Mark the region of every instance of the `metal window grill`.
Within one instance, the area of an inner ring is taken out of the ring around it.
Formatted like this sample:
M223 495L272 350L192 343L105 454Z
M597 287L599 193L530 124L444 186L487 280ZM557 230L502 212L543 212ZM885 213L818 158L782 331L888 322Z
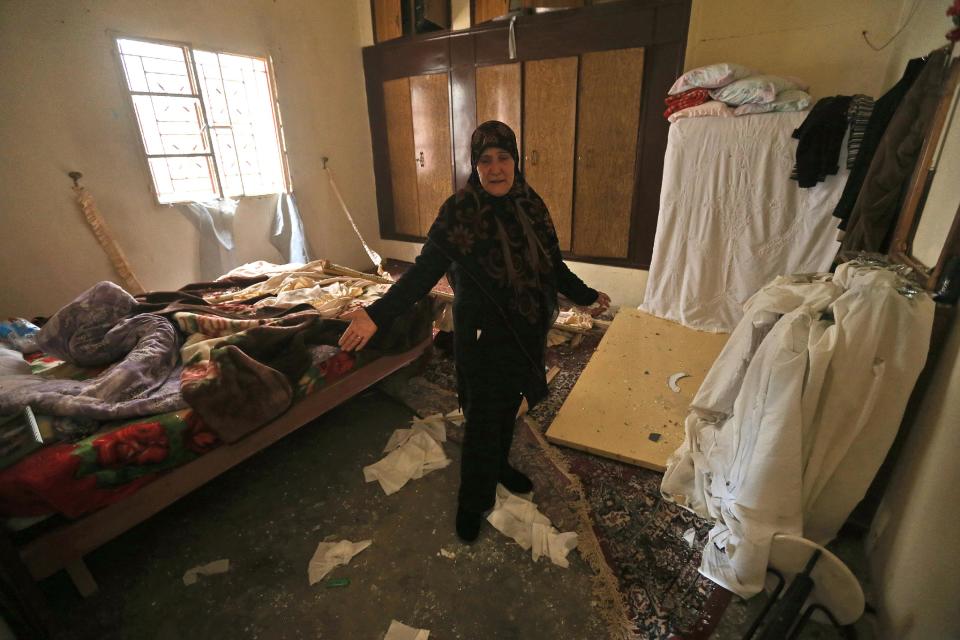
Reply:
M288 184L281 121L268 61L262 58L193 49L187 46L118 38L117 45L159 203L209 200L221 197L257 196L288 191Z

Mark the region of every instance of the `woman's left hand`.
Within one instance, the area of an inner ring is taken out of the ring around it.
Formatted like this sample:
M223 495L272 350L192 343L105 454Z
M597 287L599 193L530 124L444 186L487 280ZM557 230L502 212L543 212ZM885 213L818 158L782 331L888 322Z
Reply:
M378 328L364 308L360 308L340 316L340 320L349 320L350 324L341 337L339 341L340 348L344 351L358 351L363 349Z
M585 308L590 315L594 317L598 316L608 310L611 302L610 296L603 292L598 292L598 296L595 302L590 306Z

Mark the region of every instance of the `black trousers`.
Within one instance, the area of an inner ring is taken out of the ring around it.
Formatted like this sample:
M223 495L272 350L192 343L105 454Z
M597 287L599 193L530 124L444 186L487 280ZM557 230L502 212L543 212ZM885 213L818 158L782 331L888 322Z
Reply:
M461 480L458 499L460 509L476 513L485 511L493 507L498 479L507 466L509 453L512 444L517 412L523 399L520 390L507 376L497 376L495 372L485 372L466 381L469 392L461 401L465 417L465 432L461 465Z

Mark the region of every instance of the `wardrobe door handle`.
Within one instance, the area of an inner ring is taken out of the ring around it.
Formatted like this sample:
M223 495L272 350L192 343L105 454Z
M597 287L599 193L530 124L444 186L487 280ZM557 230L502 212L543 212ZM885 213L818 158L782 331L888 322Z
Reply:
M538 164L538 153L535 149L532 153L531 161L531 165L534 166Z

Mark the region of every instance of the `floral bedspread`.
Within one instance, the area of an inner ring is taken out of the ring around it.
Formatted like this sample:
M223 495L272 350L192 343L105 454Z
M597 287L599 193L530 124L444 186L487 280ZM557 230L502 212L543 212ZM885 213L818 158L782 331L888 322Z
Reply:
M0 516L35 516L57 512L71 518L77 518L123 499L159 477L162 473L191 462L221 444L219 437L190 408L159 415L113 423L92 435L73 443L64 442L42 448L0 472ZM296 397L301 398L341 378L355 368L357 360L351 355L332 348L319 347L311 351L313 363L297 384ZM55 371L61 366L71 368L48 356L33 357L35 372L39 367ZM72 368L70 376L81 376L82 372Z

